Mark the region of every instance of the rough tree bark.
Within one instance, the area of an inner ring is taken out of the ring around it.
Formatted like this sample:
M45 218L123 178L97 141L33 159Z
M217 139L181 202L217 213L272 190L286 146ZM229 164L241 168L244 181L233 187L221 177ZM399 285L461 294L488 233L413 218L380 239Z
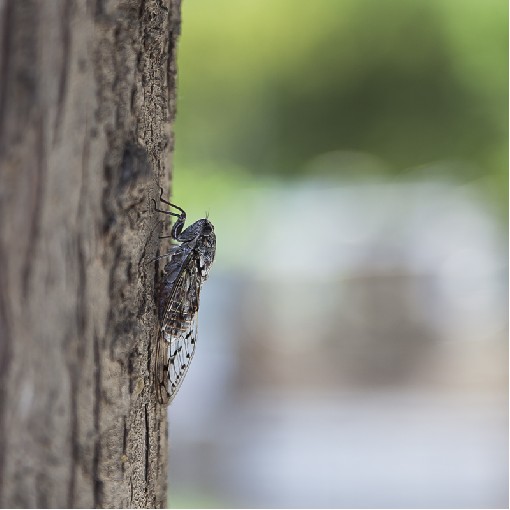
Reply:
M165 410L156 403L152 382L151 358L157 326L154 296L155 265L146 263L156 256L159 245L160 224L150 202L168 182L172 144L171 125L175 109L175 48L179 25L179 0L0 0L0 503L2 507L160 507L166 504L167 427Z

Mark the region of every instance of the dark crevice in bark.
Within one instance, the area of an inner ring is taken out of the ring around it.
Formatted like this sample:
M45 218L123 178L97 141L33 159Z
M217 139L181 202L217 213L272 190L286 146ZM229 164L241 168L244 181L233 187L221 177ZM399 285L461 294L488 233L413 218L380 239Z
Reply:
M152 176L152 170L147 150L143 147L128 140L125 145L121 166L120 178L119 179L119 189L121 192L125 192L129 185L134 185L137 181L142 180L148 181Z
M138 12L138 17L141 21L142 17L142 16L145 10L145 0L141 0Z
M135 109L136 96L137 92L137 88L135 87L133 87L131 91L130 104L130 112L133 112Z
M176 86L177 64L177 58L176 54L177 50L177 43L181 28L181 0L174 0L171 4L172 8L170 9L168 14L169 18L169 27L170 31L168 41L167 72L168 107L169 119L174 119L177 111L175 94ZM172 151L173 149L173 139L170 149Z
M150 438L149 419L148 406L146 403L144 407L145 411L145 473L146 489L148 486L149 475L150 467L149 461L150 445Z
M83 144L81 163L82 174L81 179L80 199L80 203L78 209L78 214L83 213L84 209L84 199L88 191L87 183L89 182L86 179L88 173L90 152L90 138L93 137L93 133L89 133L89 125L88 114L87 112L85 119L84 139Z
M95 12L94 14L96 18L100 17L104 15L104 0L96 0L95 5Z
M156 424L155 437L158 438L157 443L157 454L156 454L158 459L161 458L161 442L159 439L161 436L161 427L162 423L161 420L156 420ZM157 403L156 411L156 415L157 417L161 413L161 409ZM160 468L160 466L158 463L158 468ZM164 411L165 413L166 411L166 407Z
M59 78L58 93L58 97L56 107L56 113L53 144L55 144L58 140L62 128L61 123L64 110L65 97L66 93L69 70L71 49L71 24L72 4L73 0L65 0L60 27L62 31L62 55L61 70Z
M127 450L127 446L128 430L126 424L126 419L124 416L123 423L123 454L125 454Z
M2 36L2 46L0 69L2 76L7 76L9 71L12 52L12 43L12 30L11 30L13 14L13 2L17 0L6 0L0 13L3 17L3 24L1 32ZM0 152L4 149L2 140L4 140L4 132L6 116L6 104L8 95L6 90L7 84L5 80L0 80Z
M14 0L9 0L4 7L5 19L3 30L1 79L2 85L0 100L0 145L2 152L15 151L15 146L22 142L27 130L31 128L34 122L34 112L36 105L41 104L40 91L38 87L39 56L38 34L34 29L38 24L40 3L33 0L25 0L21 2Z
M77 404L77 374L73 371L71 365L70 376L70 393L69 397L71 410L70 411L71 426L70 429L71 451L72 458L68 496L68 507L73 509L74 505L76 481L76 471L78 468L80 460L79 443L79 428ZM41 508L46 508L46 506L41 506Z
M78 408L79 388L82 373L81 366L82 361L85 355L85 330L88 318L87 315L87 288L85 255L83 249L83 242L82 235L78 234L76 242L76 251L78 266L78 278L76 308L76 337L74 338L75 350L71 355L72 359L69 364L70 394L70 407L71 411L70 415L71 423L70 432L71 436L71 451L72 457L68 501L69 508L74 507L76 487L76 475L81 463L80 450L80 444ZM78 211L83 204L83 196L80 192L80 197ZM69 343L73 345L73 338ZM81 191L83 191L83 185Z
M85 348L84 344L85 338L85 330L88 319L87 314L87 290L86 263L84 249L83 245L84 241L81 234L77 236L77 242L78 279L77 296L76 316L77 324L77 339L78 343L77 348L77 358L78 364L83 359Z
M96 333L94 336L94 355L95 377L95 389L94 412L94 419L95 439L93 459L94 494L94 508L102 508L102 485L103 483L100 476L99 468L101 457L101 434L100 428L101 396L101 359L100 355L101 351L99 343L100 341Z
M0 501L3 501L4 475L5 449L5 423L6 397L6 379L11 358L11 334L10 313L6 299L6 295L0 290ZM6 289L7 285L6 276L9 270L4 250L4 246L0 243L0 274L0 289Z
M155 348L155 342L151 342L150 338L149 340L148 347L147 363L147 367L148 373L149 374L153 373L152 368L152 349ZM150 386L150 395L154 398L156 398L156 395L154 391L154 386L153 382L149 376L148 378ZM151 338L154 339L154 336Z
M34 175L33 197L31 202L26 206L30 208L30 232L29 237L30 241L27 245L27 251L24 258L23 279L22 285L23 293L23 298L27 300L33 260L37 255L37 249L40 231L41 212L44 198L44 185L46 177L46 149L45 144L44 121L42 117L38 119L36 136L37 134L37 139L35 149L35 159L36 163Z

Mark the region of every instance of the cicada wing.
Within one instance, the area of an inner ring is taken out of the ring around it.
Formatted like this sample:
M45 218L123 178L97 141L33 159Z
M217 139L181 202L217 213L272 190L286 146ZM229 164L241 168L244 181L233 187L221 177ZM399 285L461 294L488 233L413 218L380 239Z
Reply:
M199 273L199 260L191 254L183 264L180 273L174 280L165 309L160 332L158 337L156 374L158 398L163 403L170 403L180 387L187 372L195 351L197 336L197 324L201 281Z

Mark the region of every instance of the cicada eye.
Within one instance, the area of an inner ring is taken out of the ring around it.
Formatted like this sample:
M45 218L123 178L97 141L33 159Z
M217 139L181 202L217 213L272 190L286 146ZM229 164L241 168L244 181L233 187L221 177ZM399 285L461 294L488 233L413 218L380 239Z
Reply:
M205 223L203 227L202 232L203 235L210 235L213 231L212 225L209 224L209 223Z

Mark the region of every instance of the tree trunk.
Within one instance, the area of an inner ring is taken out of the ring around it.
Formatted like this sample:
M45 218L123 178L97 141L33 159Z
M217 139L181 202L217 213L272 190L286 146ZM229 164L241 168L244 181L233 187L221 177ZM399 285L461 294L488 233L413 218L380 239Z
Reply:
M155 400L152 365L157 327L154 262L159 246L160 222L150 202L168 182L172 144L171 125L175 110L175 48L179 25L179 0L0 0L0 506L5 507L165 507L167 470L166 411Z

